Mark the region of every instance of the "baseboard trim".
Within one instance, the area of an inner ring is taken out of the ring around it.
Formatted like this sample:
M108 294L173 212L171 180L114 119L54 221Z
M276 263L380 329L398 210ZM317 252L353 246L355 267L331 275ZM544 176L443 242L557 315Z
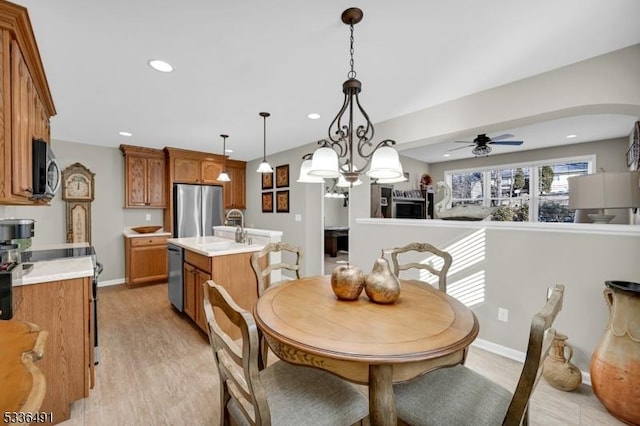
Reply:
M513 349L491 342L481 339L477 339L470 345L504 357L510 359L523 363L525 359L526 355L524 352L517 351ZM591 381L590 374L581 370L583 384L591 386Z
M103 281L98 280L98 287L105 287L122 284L126 283L124 278L120 278L118 279Z

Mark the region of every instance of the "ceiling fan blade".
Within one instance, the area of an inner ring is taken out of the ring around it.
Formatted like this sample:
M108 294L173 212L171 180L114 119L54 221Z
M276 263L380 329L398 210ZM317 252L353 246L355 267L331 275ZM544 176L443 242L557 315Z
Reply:
M511 145L515 146L522 145L523 143L523 141L491 141L493 142L489 142L489 144L506 145Z
M454 141L454 143L465 143L470 144L473 142L469 141Z
M514 137L514 135L506 133L495 137L489 138L493 141L497 141L500 140Z
M469 145L460 147L451 149L447 151L453 151L461 149L463 149L475 146L475 144L471 144ZM461 142L463 141L459 141L457 142Z

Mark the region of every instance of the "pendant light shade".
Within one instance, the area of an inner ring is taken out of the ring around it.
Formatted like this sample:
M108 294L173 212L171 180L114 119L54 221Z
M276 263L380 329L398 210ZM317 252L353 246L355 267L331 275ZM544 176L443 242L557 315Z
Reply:
M217 180L221 182L228 182L231 180L227 172L226 171L226 139L229 135L221 134L223 135L219 135L223 138L223 165L221 173L218 175Z
M398 178L403 176L403 172L401 164L399 160L399 156L396 150L389 146L382 146L373 153L370 170L366 174L370 177L376 179L389 179Z
M309 175L308 173L311 168L312 160L311 161L312 154L307 154L303 157L303 161L300 167L299 177L296 182L303 183L324 183L324 178Z
M263 146L263 160L257 169L257 173L270 173L274 171L267 161L266 156L266 118L270 116L270 113L266 112L260 112L259 114L263 119L264 123Z
M308 173L311 176L325 178L335 178L341 175L338 168L338 155L334 149L327 147L321 147L315 151L312 158L311 169Z

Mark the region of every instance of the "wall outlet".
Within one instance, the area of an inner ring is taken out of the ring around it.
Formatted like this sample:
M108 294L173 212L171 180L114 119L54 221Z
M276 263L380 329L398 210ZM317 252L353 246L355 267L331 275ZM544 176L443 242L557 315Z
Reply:
M145 219L147 221L151 221L151 214L146 214Z
M302 220L302 215L300 214L295 214L295 221L297 222L301 222Z
M498 308L498 320L504 322L508 322L508 313L509 313L508 309L502 308Z

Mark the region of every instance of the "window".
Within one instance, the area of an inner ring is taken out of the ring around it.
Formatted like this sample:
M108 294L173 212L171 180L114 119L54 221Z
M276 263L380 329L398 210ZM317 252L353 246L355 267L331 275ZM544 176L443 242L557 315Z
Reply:
M504 221L564 222L573 222L575 211L569 208L568 177L590 173L595 167L595 156L549 160L539 162L504 165L469 170L445 171L445 179L452 189L452 205L472 204L496 207L491 220Z

